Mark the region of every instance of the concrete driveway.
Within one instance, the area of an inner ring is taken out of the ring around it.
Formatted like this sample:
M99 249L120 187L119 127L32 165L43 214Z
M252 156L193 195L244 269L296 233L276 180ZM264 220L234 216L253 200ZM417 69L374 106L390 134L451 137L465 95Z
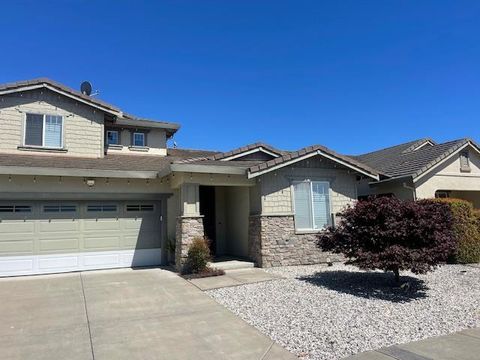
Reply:
M0 355L6 359L117 359L295 359L295 357L196 288L173 273L159 269L130 270L126 269L68 274L0 279Z

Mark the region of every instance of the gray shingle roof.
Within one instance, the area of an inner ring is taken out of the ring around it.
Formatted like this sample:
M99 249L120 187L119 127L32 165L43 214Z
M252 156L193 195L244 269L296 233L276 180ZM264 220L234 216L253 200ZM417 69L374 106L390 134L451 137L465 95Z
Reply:
M432 141L429 139L421 139L372 152L356 156L354 156L355 159L372 167L389 177L398 177L411 176L415 178L435 165L456 151L467 143L471 143L474 146L479 147L471 140L466 138L438 144L432 142L433 145L426 145L415 150L413 150L427 141Z
M370 174L375 175L379 175L378 171L365 164L358 161L357 160L347 156L339 154L321 145L314 145L295 151L286 153L282 156L259 164L254 166L250 167L249 171L253 174L265 170L267 170L275 166L280 165L289 161L294 160L306 155L320 151L330 156L335 159L340 160L355 168L360 169Z
M247 151L259 148L263 148L271 152L276 154L281 155L288 153L287 151L284 151L277 149L270 145L262 142L256 142L258 143L253 143L227 152L219 153L214 155L209 158L211 160L218 160L226 158L240 154Z
M201 156L208 156L214 153L210 151L181 149L168 149L167 156L139 155L120 155L108 154L103 158L86 158L66 156L39 155L7 154L0 154L0 166L50 168L75 169L110 170L139 171L159 171L165 168L175 161L187 158Z

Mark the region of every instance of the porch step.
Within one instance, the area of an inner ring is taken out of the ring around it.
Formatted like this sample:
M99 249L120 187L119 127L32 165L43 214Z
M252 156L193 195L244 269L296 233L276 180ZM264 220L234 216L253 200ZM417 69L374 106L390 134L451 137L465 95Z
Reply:
M210 262L209 265L210 267L220 269L226 271L230 270L245 269L251 268L255 267L253 262L237 260L226 260L228 261Z

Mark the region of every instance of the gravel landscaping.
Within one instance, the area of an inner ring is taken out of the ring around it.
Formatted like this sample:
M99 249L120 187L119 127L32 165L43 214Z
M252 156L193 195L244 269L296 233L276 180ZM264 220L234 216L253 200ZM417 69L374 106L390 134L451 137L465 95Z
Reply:
M286 277L284 279L207 291L209 295L277 342L304 359L340 359L356 353L392 345L450 333L467 328L480 326L480 268L455 265L444 266L431 273L418 276L404 272L402 279L409 285L400 289L391 285L393 275L381 272L364 272L352 267L338 264L331 267L320 265L273 268L266 271Z

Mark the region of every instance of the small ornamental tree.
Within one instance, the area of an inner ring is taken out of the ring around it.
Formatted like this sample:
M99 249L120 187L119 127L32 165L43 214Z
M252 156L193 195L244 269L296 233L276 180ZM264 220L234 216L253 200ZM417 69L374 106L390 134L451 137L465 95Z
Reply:
M342 254L347 257L347 264L355 265L361 269L370 270L377 269L394 272L397 284L400 280L400 271L409 270L417 274L424 273L445 262L455 247L455 240L452 230L453 221L451 212L447 204L427 200L415 201L402 201L396 198L378 197L358 202L353 207L349 207L341 213L341 220L335 228L331 227L319 236L318 243L322 250Z

